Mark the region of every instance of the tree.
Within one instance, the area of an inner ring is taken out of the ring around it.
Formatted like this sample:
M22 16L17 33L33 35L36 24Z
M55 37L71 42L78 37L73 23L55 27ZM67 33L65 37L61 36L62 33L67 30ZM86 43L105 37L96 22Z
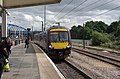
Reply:
M70 33L71 31L71 37L72 39L76 39L78 37L77 33L78 35L77 31L78 31L76 26L75 25L71 28Z
M94 31L92 35L92 41L93 45L96 45L97 46L110 41L107 34L102 33L95 31Z
M90 22L86 22L86 25L85 26L90 28L91 30L96 31L103 33L105 33L107 30L108 25L101 21L94 21L96 22L91 21Z
M117 22L112 22L108 28L107 29L107 33L112 34L110 33L114 34L116 31L119 25L119 22L115 21Z
M85 27L84 31L85 29L84 34L85 32L85 39L88 40L90 40L92 38L92 34L93 30L89 29L91 28Z
M119 39L120 41L120 24L119 24L114 34L114 35L118 41Z

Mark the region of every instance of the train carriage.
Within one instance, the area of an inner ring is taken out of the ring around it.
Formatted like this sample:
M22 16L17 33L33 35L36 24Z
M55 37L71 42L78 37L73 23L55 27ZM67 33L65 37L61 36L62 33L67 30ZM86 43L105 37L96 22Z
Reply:
M42 32L38 34L36 34L34 38L38 41L35 42L40 45L46 52L49 57L53 59L64 59L69 56L69 55L71 52L71 40L70 33L69 29L66 28L61 26L55 26L50 28L44 32Z

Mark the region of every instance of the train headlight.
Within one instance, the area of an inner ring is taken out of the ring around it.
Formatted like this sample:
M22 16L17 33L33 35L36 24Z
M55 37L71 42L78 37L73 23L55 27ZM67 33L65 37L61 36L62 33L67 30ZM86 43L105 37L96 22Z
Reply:
M67 47L67 48L71 48L71 47L70 43Z
M49 48L53 49L54 48L50 45L49 44Z

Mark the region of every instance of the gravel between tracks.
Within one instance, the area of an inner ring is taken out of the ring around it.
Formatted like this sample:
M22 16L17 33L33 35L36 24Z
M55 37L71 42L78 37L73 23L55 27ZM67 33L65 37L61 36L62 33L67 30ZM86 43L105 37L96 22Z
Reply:
M76 65L83 70L90 74L93 79L120 79L120 68L114 66L107 63L105 63L96 59L90 57L80 54L77 53L73 51L72 52L69 58L68 59L68 60Z
M73 69L65 63L63 62L57 64L56 65L58 68L62 73L65 77L67 79L84 79L84 78L80 73L76 72L77 71Z

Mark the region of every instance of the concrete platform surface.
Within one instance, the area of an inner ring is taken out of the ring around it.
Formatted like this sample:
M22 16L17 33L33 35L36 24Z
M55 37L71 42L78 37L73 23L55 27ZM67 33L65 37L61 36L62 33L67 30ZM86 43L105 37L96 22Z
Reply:
M51 61L45 54L42 50L41 51L39 47L38 49L38 46L34 44L30 44L29 48L24 48L24 44L19 44L21 45L18 45L12 48L12 52L9 59L10 67L10 72L4 72L3 74L3 78L1 79L65 79L59 71L58 69L57 71L57 69Z

